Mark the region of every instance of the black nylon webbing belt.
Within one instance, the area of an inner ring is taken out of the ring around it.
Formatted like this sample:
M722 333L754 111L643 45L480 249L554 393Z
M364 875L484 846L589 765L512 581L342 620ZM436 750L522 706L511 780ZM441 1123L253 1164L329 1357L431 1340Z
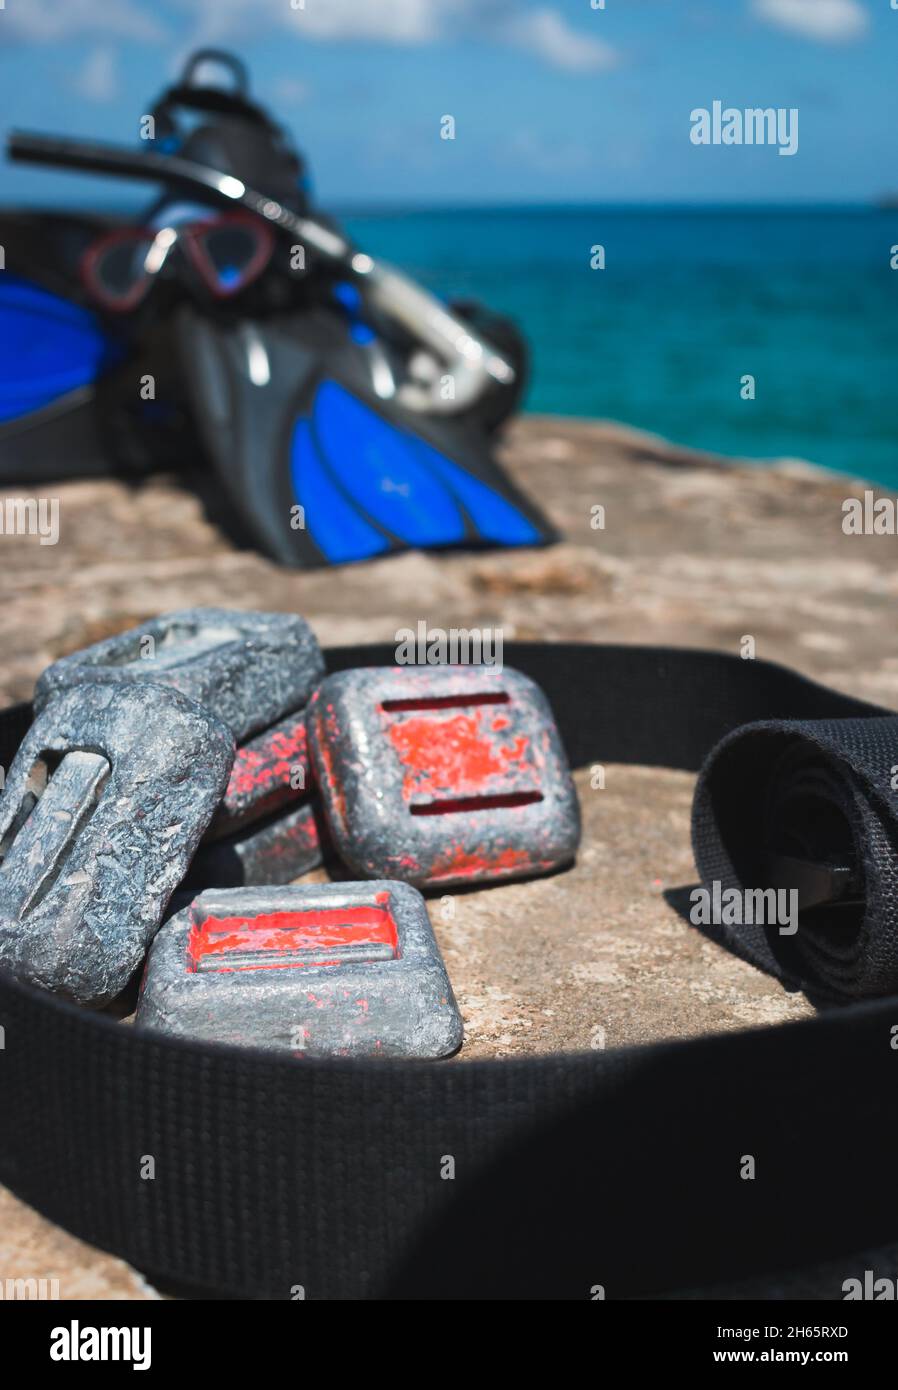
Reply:
M766 663L682 650L507 643L504 660L540 683L553 705L573 765L619 761L697 770L716 743L741 725L705 767L696 793L695 856L706 881L753 884L771 826L787 838L779 847L809 859L848 856L862 904L780 941L759 928L725 929L729 946L821 998L844 1003L796 1025L625 1050L491 1062L428 1063L311 1061L195 1044L133 1030L0 977L0 1179L51 1219L169 1283L238 1296L290 1299L301 1285L307 1298L587 1298L598 1283L610 1298L671 1291L847 1254L898 1238L895 1174L898 1157L898 996L898 826L892 768L898 761L898 717ZM24 705L0 715L0 761L6 767L31 715ZM331 650L329 668L393 663L393 647ZM754 1155L756 1179L741 1180L740 1160ZM155 1180L141 1179L142 1156L155 1157ZM455 1157L455 1180L440 1179L446 1155Z

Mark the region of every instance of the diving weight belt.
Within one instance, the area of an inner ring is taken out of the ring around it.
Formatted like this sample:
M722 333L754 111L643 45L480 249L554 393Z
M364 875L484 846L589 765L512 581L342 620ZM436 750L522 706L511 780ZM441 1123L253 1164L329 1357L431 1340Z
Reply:
M249 1298L290 1299L298 1285L309 1299L588 1299L599 1284L608 1299L665 1293L802 1265L888 1243L898 1237L894 1182L898 1134L898 799L898 717L774 665L697 651L509 642L506 661L539 683L549 698L573 765L616 761L701 770L694 810L694 853L705 884L763 886L790 861L804 866L806 907L794 937L761 928L724 928L725 944L821 1001L839 1002L808 1022L627 1049L466 1063L307 1060L207 1045L136 1031L0 976L0 1179L47 1217L170 1285ZM369 646L326 652L329 670L392 663L393 648ZM0 715L0 760L6 767L30 722L30 707L18 706ZM139 1180L140 1155L156 1156L155 1181ZM739 1180L745 1154L755 1158L755 1179ZM546 941L565 930L564 920L546 921ZM446 1155L454 1157L454 1181L439 1178Z

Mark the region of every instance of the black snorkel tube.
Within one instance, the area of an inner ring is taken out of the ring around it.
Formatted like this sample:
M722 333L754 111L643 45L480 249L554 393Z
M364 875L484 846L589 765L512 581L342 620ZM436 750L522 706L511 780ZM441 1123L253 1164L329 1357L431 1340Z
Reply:
M275 199L247 186L243 180L187 158L101 142L15 131L7 139L7 154L11 161L164 184L206 195L226 206L241 206L313 251L347 279L355 283L369 308L393 321L440 360L454 384L454 395L446 400L438 382L423 384L413 380L396 385L395 400L410 410L427 413L454 414L470 409L492 385L511 386L517 376L511 363L436 298L399 271L357 249L346 237L312 218L294 212Z

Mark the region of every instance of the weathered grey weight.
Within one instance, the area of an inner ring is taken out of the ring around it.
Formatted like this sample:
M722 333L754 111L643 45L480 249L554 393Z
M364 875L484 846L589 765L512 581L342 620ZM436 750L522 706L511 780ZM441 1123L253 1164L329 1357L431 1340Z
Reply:
M185 1036L291 1052L298 1056L377 1056L433 1059L449 1055L462 1044L463 1026L423 899L416 889L393 880L319 885L205 891L161 928L151 947L137 1012L137 1025Z
M24 979L87 1005L102 1005L119 993L140 963L174 889L181 880L227 784L235 750L231 730L197 704L163 685L79 684L57 695L31 726L13 761L0 802L0 964Z
M169 686L212 710L232 730L238 742L303 706L324 672L323 658L316 638L307 623L296 614L196 608L166 614L59 659L44 671L35 686L34 705L38 711L62 691L86 684L150 682Z

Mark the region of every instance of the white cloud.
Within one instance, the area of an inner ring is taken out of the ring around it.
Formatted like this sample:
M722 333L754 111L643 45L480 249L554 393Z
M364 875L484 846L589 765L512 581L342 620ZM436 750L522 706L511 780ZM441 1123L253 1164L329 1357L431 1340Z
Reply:
M317 0L305 0L305 5L292 10L292 14L304 33L322 40L369 39L412 45L430 43L439 38L443 14L467 7L456 0L379 0Z
M574 72L594 71L615 65L618 53L600 38L570 26L557 9L546 7L530 8L515 0L395 0L373 5L371 0L314 0L305 0L305 7L291 11L299 30L312 37L332 40L373 39L416 46L456 38L478 38L527 51L554 67Z
M595 72L615 65L618 55L612 47L585 26L575 29L565 18L560 8L517 0L305 0L294 5L288 0L175 0L179 8L193 19L192 30L184 45L233 42L247 36L289 28L292 33L319 42L372 42L417 47L461 39L475 39L525 51L552 67L575 73ZM51 43L82 35L153 42L172 38L156 19L157 7L148 0L8 0L3 17L3 33L24 41ZM856 0L813 0L818 5L851 5ZM801 4L803 0L777 0L781 4ZM757 0L770 5L776 0ZM593 13L584 5L585 16Z
M573 30L555 10L542 8L513 15L498 26L499 37L505 35L512 44L543 58L552 66L574 72L585 72L611 68L617 64L618 53L604 40Z
M865 6L858 0L754 0L754 11L761 18L777 26L817 40L829 42L843 42L861 37L867 30L870 17Z
M74 73L70 86L76 94L93 103L103 104L113 101L119 93L120 87L116 54L110 46L98 46L90 52L81 67Z
M185 56L199 44L221 44L254 35L258 38L283 24L285 15L292 17L289 0L235 0L177 0L178 8L193 17L193 27L180 43Z
M97 34L107 39L113 36L153 42L164 37L164 32L145 7L130 0L11 0L4 10L2 24L4 34L17 39L40 43L51 43L86 34Z

